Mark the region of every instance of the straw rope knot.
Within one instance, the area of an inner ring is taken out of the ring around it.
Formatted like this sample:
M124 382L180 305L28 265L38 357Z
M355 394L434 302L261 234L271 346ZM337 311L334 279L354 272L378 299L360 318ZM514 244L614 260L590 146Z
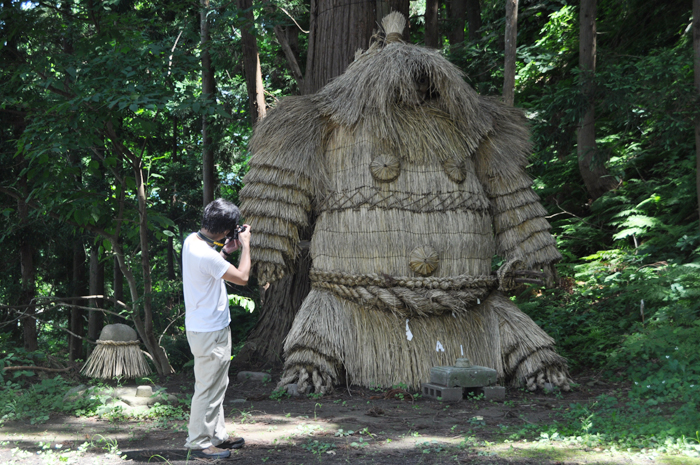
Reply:
M445 277L392 277L385 274L377 274L373 273L356 275L339 271L331 271L311 270L310 275L312 287L329 291L340 297L357 303L376 307L404 317L439 315L447 313L468 311L487 297L490 292L498 286L498 278L494 276L473 276L465 275Z
M516 257L510 259L501 266L497 272L499 284L498 289L503 292L506 292L516 288L519 284L516 280L515 272L517 271L526 269L525 264L520 257Z
M403 42L402 38L403 38L402 34L400 33L393 32L388 34L387 35L385 41L387 43L399 42Z

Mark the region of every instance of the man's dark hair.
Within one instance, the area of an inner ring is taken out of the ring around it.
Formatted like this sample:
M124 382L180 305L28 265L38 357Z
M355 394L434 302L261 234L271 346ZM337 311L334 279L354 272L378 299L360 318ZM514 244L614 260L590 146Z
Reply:
M213 201L206 206L203 214L202 227L211 233L215 234L219 234L223 233L227 230L232 230L237 226L240 216L240 212L237 206L224 199L220 198Z

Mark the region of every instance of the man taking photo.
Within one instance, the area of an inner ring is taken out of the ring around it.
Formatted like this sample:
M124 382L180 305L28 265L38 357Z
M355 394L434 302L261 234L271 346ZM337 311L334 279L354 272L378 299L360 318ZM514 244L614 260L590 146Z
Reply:
M220 198L205 206L200 232L190 234L184 242L182 252L183 268L183 284L186 312L185 326L188 342L194 358L195 390L192 400L187 440L185 445L190 451L190 456L210 458L228 458L231 450L243 447L244 438L230 438L226 432L223 402L228 383L228 373L231 357L230 315L228 297L224 281L240 285L247 285L251 266L250 253L250 225L239 226L240 211L234 204ZM241 253L238 268L227 261L228 256L240 247ZM215 246L222 247L220 252L216 252Z

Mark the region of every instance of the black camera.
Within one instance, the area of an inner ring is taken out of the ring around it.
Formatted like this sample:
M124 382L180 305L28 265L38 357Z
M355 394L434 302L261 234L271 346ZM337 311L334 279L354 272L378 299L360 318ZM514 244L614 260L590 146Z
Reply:
M246 226L242 226L236 225L229 233L228 237L232 240L238 240L238 236L240 232L242 232L246 230Z

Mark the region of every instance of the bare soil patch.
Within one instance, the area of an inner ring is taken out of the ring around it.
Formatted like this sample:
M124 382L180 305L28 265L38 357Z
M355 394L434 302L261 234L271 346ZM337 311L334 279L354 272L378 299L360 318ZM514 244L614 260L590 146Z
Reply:
M236 451L228 461L244 464L311 464L318 463L385 464L389 465L454 463L535 465L542 464L605 463L569 460L561 455L551 458L518 452L519 448L510 448L509 453L495 452L491 446L507 438L508 434L529 425L554 423L571 402L585 402L591 398L618 388L587 376L576 377L580 385L571 392L558 394L531 393L508 388L503 402L467 399L454 403L444 402L394 393L388 396L386 390L373 390L351 386L322 397L287 397L277 400L270 398L276 385L249 380L238 384L232 371L225 408L229 433L246 438L245 448ZM66 416L54 416L46 423L34 425L29 422L6 423L0 430L0 463L34 464L39 463L111 464L128 462L185 464L201 463L203 459L189 458L183 446L186 435L186 422L165 419L112 421ZM177 374L164 383L170 393L182 397L193 394L193 379ZM273 372L273 380L280 374Z

